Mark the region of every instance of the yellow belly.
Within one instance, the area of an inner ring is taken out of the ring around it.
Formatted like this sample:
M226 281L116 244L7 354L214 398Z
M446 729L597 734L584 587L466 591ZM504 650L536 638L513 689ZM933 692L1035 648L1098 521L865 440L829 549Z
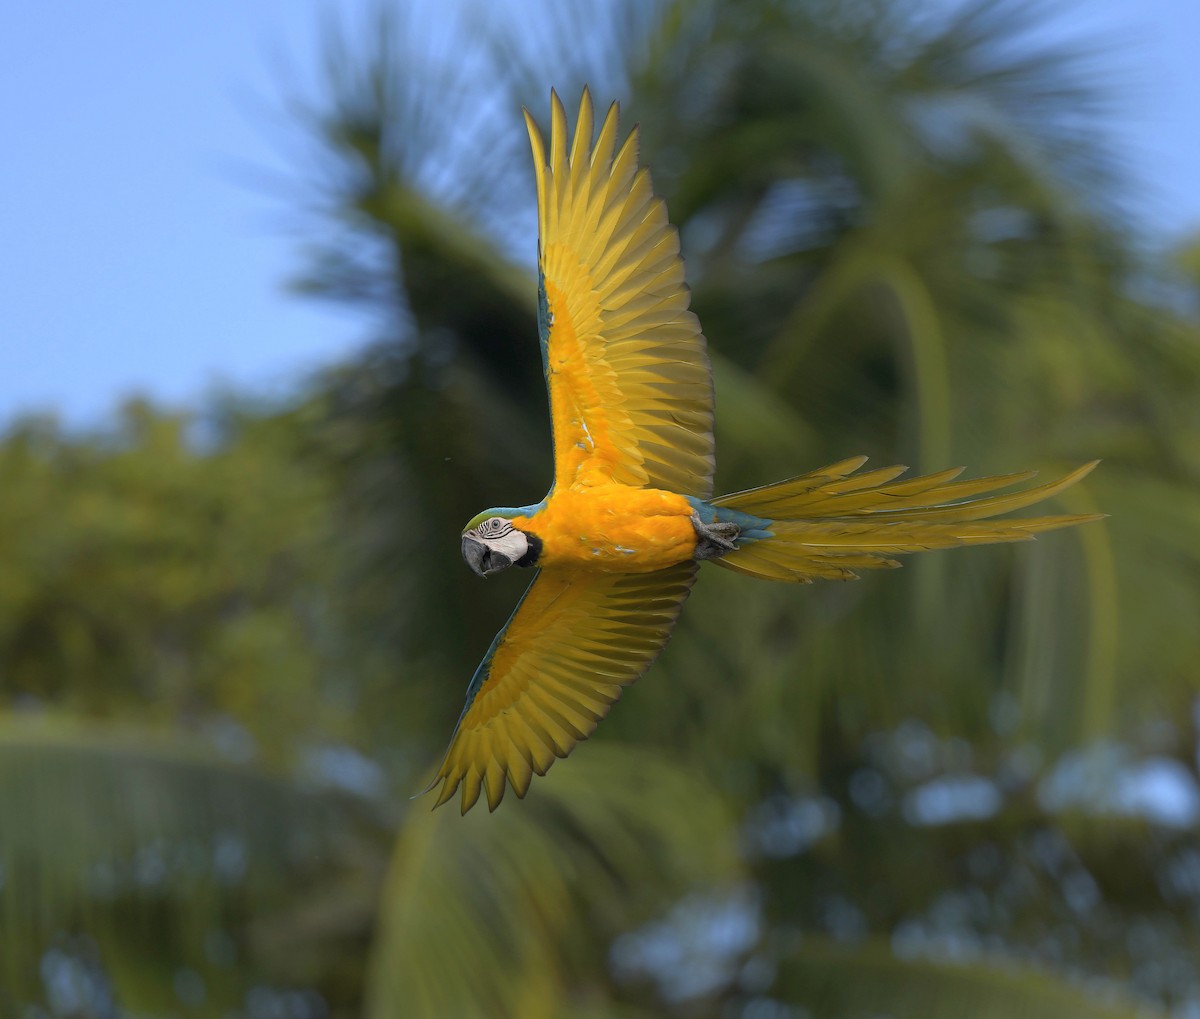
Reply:
M692 558L697 537L691 523L692 507L685 498L670 492L611 484L602 486L570 488L552 493L544 509L533 516L513 518L514 526L537 535L544 544L537 564L542 567L568 566L605 572L636 573L651 572Z

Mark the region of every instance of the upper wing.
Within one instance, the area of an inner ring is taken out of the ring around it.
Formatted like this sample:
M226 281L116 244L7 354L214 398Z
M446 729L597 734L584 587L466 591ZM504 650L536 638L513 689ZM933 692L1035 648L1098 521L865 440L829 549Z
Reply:
M497 636L469 685L466 704L442 764L431 786L443 783L435 807L449 800L461 782L463 814L485 789L490 810L498 805L509 781L520 798L525 795L533 773L544 774L556 757L565 757L578 741L586 739L626 686L641 676L664 647L697 573L691 561L648 574L539 573L503 630Z
M614 156L618 118L617 104L611 106L592 149L593 107L585 87L569 154L565 110L552 90L549 162L543 140L529 112L524 111L535 163L539 218L539 328L550 403L555 453L555 484L568 485L580 477L660 488L705 499L711 494L713 466L711 369L697 318L691 313L677 233L668 221L665 201L654 196L647 168L638 169L637 128Z

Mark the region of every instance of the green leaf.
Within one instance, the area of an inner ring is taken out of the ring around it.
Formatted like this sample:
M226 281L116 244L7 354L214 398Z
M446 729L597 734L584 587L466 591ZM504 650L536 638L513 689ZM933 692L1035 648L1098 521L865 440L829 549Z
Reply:
M737 871L727 813L714 791L679 767L646 750L610 745L587 745L533 786L525 802L503 803L493 815L477 810L463 817L448 809L429 813L416 801L398 839L381 905L380 929L372 952L367 998L370 1019L511 1016L535 1019L563 1016L581 975L603 980L606 937L617 926L642 919L696 882L729 880Z
M282 778L222 760L211 751L162 732L52 718L0 720L0 918L0 963L14 983L37 972L37 961L54 937L74 929L94 935L119 972L123 964L120 932L146 934L158 924L152 915L163 903L170 903L169 940L200 943L230 909L264 908L304 875L312 876L331 862L328 833L335 820L331 802ZM126 917L114 927L114 913Z
M899 1019L1014 1019L1153 1019L1164 1014L1106 988L1090 992L1043 971L1017 964L978 962L951 963L918 958L900 958L884 943L873 941L853 947L807 938L797 950L781 959L771 995L791 1004L805 1004L817 1019L874 1019L880 1015Z

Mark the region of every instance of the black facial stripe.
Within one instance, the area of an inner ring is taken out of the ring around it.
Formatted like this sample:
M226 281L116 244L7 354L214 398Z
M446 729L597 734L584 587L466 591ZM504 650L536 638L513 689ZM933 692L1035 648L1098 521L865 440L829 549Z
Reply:
M489 538L497 538L505 536L511 532L513 528L510 522L502 518L491 518L482 522L477 529L479 536Z
M527 552L515 562L518 567L530 567L535 566L542 550L543 544L540 538L533 533L526 531L525 534L528 544Z

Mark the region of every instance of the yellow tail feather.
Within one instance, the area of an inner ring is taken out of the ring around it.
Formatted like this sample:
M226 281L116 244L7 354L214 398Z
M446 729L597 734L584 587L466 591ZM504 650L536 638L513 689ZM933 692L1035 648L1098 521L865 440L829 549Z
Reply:
M894 557L920 551L969 545L1032 540L1039 533L1103 518L1102 514L1041 516L988 521L991 517L1021 509L1059 494L1091 472L1099 461L1086 464L1055 481L1008 494L989 494L1035 477L1032 471L960 481L961 467L902 481L896 480L907 468L898 465L855 475L867 458L852 458L789 480L712 500L719 517L722 509L769 520L771 537L745 543L737 551L711 561L734 571L764 578L809 584L817 578L856 579L856 570L900 566Z

